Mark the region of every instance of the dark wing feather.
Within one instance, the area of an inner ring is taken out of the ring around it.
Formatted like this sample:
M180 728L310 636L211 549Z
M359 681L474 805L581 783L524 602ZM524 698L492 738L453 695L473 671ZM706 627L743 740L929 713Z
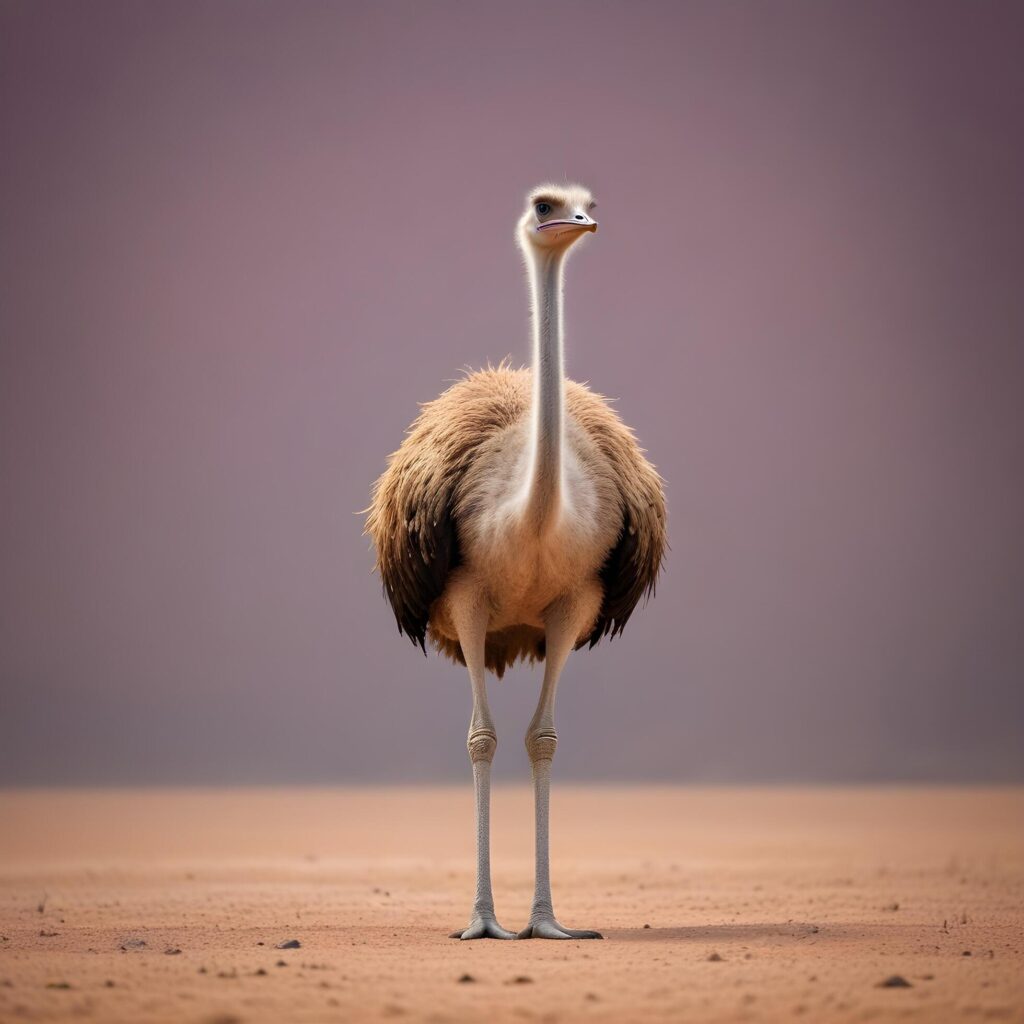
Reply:
M667 546L667 512L661 477L644 456L633 435L603 398L572 382L566 387L569 408L603 454L612 478L619 492L621 523L620 532L600 571L604 594L601 609L592 631L577 646L596 645L604 635L612 638L621 633L640 599L653 593Z
M429 424L424 425L421 417L377 484L367 526L377 549L377 567L382 579L384 592L393 609L399 630L424 649L431 605L442 593L449 573L460 564L457 528L453 513L455 480L452 474L445 474L439 459L424 458L424 454L434 452ZM414 437L418 444L408 444Z
M590 635L584 642L593 648L605 634L611 639L622 632L633 611L641 599L654 593L664 550L664 532L663 519L657 515L657 506L655 502L643 509L627 506L623 508L623 526L617 543L608 555L600 573L604 594L600 614ZM655 543L652 539L652 531L659 538Z
M392 558L382 572L385 593L394 611L399 628L424 650L430 607L443 591L449 572L460 564L458 536L450 509L450 493L437 492L419 508L408 508L404 550L397 558Z
M385 594L394 611L399 630L425 649L431 606L443 592L450 573L461 564L458 535L459 491L467 472L482 443L523 414L529 390L524 375L503 367L478 372L456 383L434 401L426 404L375 486L365 530L372 537L377 555L377 568L383 580Z

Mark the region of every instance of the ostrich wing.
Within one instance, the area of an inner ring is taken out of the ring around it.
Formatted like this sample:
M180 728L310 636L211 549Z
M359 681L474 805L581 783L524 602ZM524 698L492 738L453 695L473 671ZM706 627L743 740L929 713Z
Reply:
M653 593L667 545L667 513L661 478L644 456L633 435L603 398L570 381L567 387L568 408L605 455L620 498L621 527L617 541L605 559L600 575L604 590L602 606L593 630L578 646L588 643L592 648L606 634L612 638L621 633L641 597Z
M444 590L449 573L460 565L459 533L460 497L465 478L482 445L524 413L529 392L524 376L502 366L471 374L422 407L421 412L376 484L365 527L376 545L378 569L400 630L424 649L431 606Z
M393 455L388 469L377 482L367 524L367 531L373 537L377 552L377 568L382 578L385 594L393 609L399 630L424 649L430 608L443 591L448 574L460 563L458 537L453 513L455 478L429 421L427 405L399 450Z
M600 572L604 593L601 610L590 636L582 642L594 647L605 634L613 638L621 632L641 598L654 592L665 546L664 500L659 488L644 497L624 499L622 529L615 547L610 551Z

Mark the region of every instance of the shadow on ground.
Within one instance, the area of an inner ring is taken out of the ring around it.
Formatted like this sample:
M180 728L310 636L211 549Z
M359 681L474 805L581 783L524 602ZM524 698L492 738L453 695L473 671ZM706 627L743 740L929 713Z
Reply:
M813 937L818 939L832 937L847 930L847 925L830 925L824 928L811 923L787 922L782 923L725 924L684 927L651 927L609 930L605 932L607 938L620 941L627 941L734 942L745 942L784 939L802 940Z

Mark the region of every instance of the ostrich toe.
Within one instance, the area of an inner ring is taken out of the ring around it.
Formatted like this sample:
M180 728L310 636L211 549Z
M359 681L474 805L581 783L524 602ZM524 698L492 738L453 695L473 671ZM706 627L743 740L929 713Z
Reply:
M555 939L603 939L603 935L599 932L591 930L570 929L563 926L552 916L534 917L527 926L518 934L517 938L522 939L536 938Z
M494 916L483 916L475 915L471 921L468 928L450 933L449 937L464 940L488 938L501 939L512 939L516 938L516 934L501 927Z

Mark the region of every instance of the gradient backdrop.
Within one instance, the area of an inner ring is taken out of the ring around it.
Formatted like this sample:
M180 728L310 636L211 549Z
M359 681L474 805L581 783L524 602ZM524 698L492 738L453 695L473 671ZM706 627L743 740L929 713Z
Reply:
M7 783L252 782L469 779L464 739L471 704L465 673L399 639L356 514L416 409L466 367L527 354L526 290L511 233L527 188L546 178L582 180L598 194L601 230L571 262L567 284L569 373L613 397L668 481L673 549L657 597L616 642L572 658L559 696L559 778L700 780L1024 780L1024 9L1017 3L56 3L3 1L0 11L2 303L0 307L0 780ZM500 779L528 777L522 738L540 680L523 668L495 686Z

